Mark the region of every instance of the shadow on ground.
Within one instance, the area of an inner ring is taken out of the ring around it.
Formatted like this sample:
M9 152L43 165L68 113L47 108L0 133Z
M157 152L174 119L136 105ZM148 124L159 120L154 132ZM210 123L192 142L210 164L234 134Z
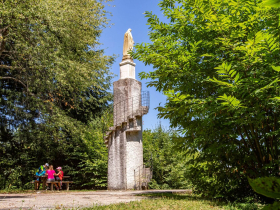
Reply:
M156 191L138 192L132 193L132 195L139 196L143 196L145 197L154 199L155 198L170 198L179 200L186 199L192 199L196 198L192 195L192 190L184 190L180 191L168 190L161 190L161 192Z
M3 200L9 199L20 198L28 198L32 196L0 196L0 201Z

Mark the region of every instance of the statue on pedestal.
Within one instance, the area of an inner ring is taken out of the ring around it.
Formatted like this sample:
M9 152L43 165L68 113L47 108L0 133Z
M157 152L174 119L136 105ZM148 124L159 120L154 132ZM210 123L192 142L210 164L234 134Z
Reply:
M128 50L129 51L133 49L134 42L131 32L132 30L129 28L125 34L124 37L123 52L123 59L121 60L131 59L132 61L132 57L128 54Z

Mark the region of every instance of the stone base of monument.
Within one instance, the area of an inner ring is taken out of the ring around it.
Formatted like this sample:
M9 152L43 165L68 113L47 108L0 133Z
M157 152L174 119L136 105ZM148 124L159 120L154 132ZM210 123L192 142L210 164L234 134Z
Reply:
M135 79L135 68L136 64L130 59L125 59L127 60L123 60L119 65L120 65L120 79L129 78Z

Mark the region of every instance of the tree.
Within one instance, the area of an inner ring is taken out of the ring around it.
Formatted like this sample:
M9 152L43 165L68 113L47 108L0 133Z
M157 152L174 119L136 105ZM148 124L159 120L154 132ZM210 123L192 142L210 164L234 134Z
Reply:
M279 96L279 72L275 66L279 66L279 36L278 15L279 9L264 7L261 1L222 1L218 0L200 1L162 0L159 5L169 22L163 22L155 15L150 12L146 13L150 30L150 38L152 43L138 44L133 56L148 65L153 65L155 71L147 73L141 72L140 77L153 79L148 86L154 86L159 91L163 91L167 96L167 102L164 107L158 107L160 117L170 119L171 125L181 130L183 137L176 141L180 146L194 154L200 152L193 162L198 167L193 167L192 177L197 191L216 197L233 198L243 198L253 193L246 178L248 176L252 178L263 176L278 176L279 170L279 101L273 100ZM199 179L196 174L208 179L215 177L216 184L205 185L204 179ZM207 163L202 168L201 163ZM208 186L207 191L204 186Z
M103 131L100 126L92 125L98 119L104 118L104 113L110 108L109 103L112 99L112 95L109 91L112 76L109 69L115 57L105 56L98 40L103 29L107 23L106 13L103 0L83 0L79 1L71 0L14 0L10 1L0 0L0 121L0 154L2 158L0 164L1 171L0 176L1 188L12 186L17 187L23 187L32 177L36 168L45 162L51 162L55 164L62 164L68 174L78 170L86 161L94 163L99 160L105 164L102 169L102 182L90 186L104 187L104 166L106 168L106 157L104 157L104 149L100 148L101 135ZM11 176L18 177L19 181L12 182ZM97 137L89 137L89 133L98 133ZM82 180L78 184L85 184Z
M178 133L174 130L167 130L158 125L155 129L151 130L144 130L143 135L143 143L144 161L148 167L151 167L153 171L153 178L149 186L150 188L155 189L186 189L191 187L189 182L186 177L189 168L186 162L190 157L186 156L184 151L173 153L175 144L171 139L178 137Z
M23 1L2 1L0 29L1 35L0 62L1 60L0 70L1 92L3 96L1 101L6 104L7 108L20 110L16 104L26 107L31 103L39 103L36 108L48 111L52 110L52 106L57 106L61 109L71 112L72 109L76 114L83 115L81 110L85 110L85 106L89 103L91 104L91 110L98 107L109 100L107 91L109 87L111 78L109 68L113 61L113 57L103 55L103 50L99 48L98 38L107 21L103 7L102 1L89 0L75 1L67 1L51 0L43 1L37 0L33 1L25 0Z

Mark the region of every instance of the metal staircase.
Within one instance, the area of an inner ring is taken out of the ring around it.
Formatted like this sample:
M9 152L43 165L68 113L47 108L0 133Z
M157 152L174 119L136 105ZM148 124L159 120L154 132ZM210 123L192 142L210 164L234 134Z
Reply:
M114 102L114 126L110 127L108 132L107 130L104 138L104 142L108 148L109 138L109 137L112 133L112 131L116 131L117 127L122 127L123 123L127 125L127 130L128 132L133 131L137 131L141 130L141 127L137 125L136 120L137 117L140 117L148 113L150 104L150 98L149 91L142 91L140 97L139 95L135 95L131 97L127 98L123 98L121 97L119 98L117 103ZM129 121L133 121L133 127L130 127Z

